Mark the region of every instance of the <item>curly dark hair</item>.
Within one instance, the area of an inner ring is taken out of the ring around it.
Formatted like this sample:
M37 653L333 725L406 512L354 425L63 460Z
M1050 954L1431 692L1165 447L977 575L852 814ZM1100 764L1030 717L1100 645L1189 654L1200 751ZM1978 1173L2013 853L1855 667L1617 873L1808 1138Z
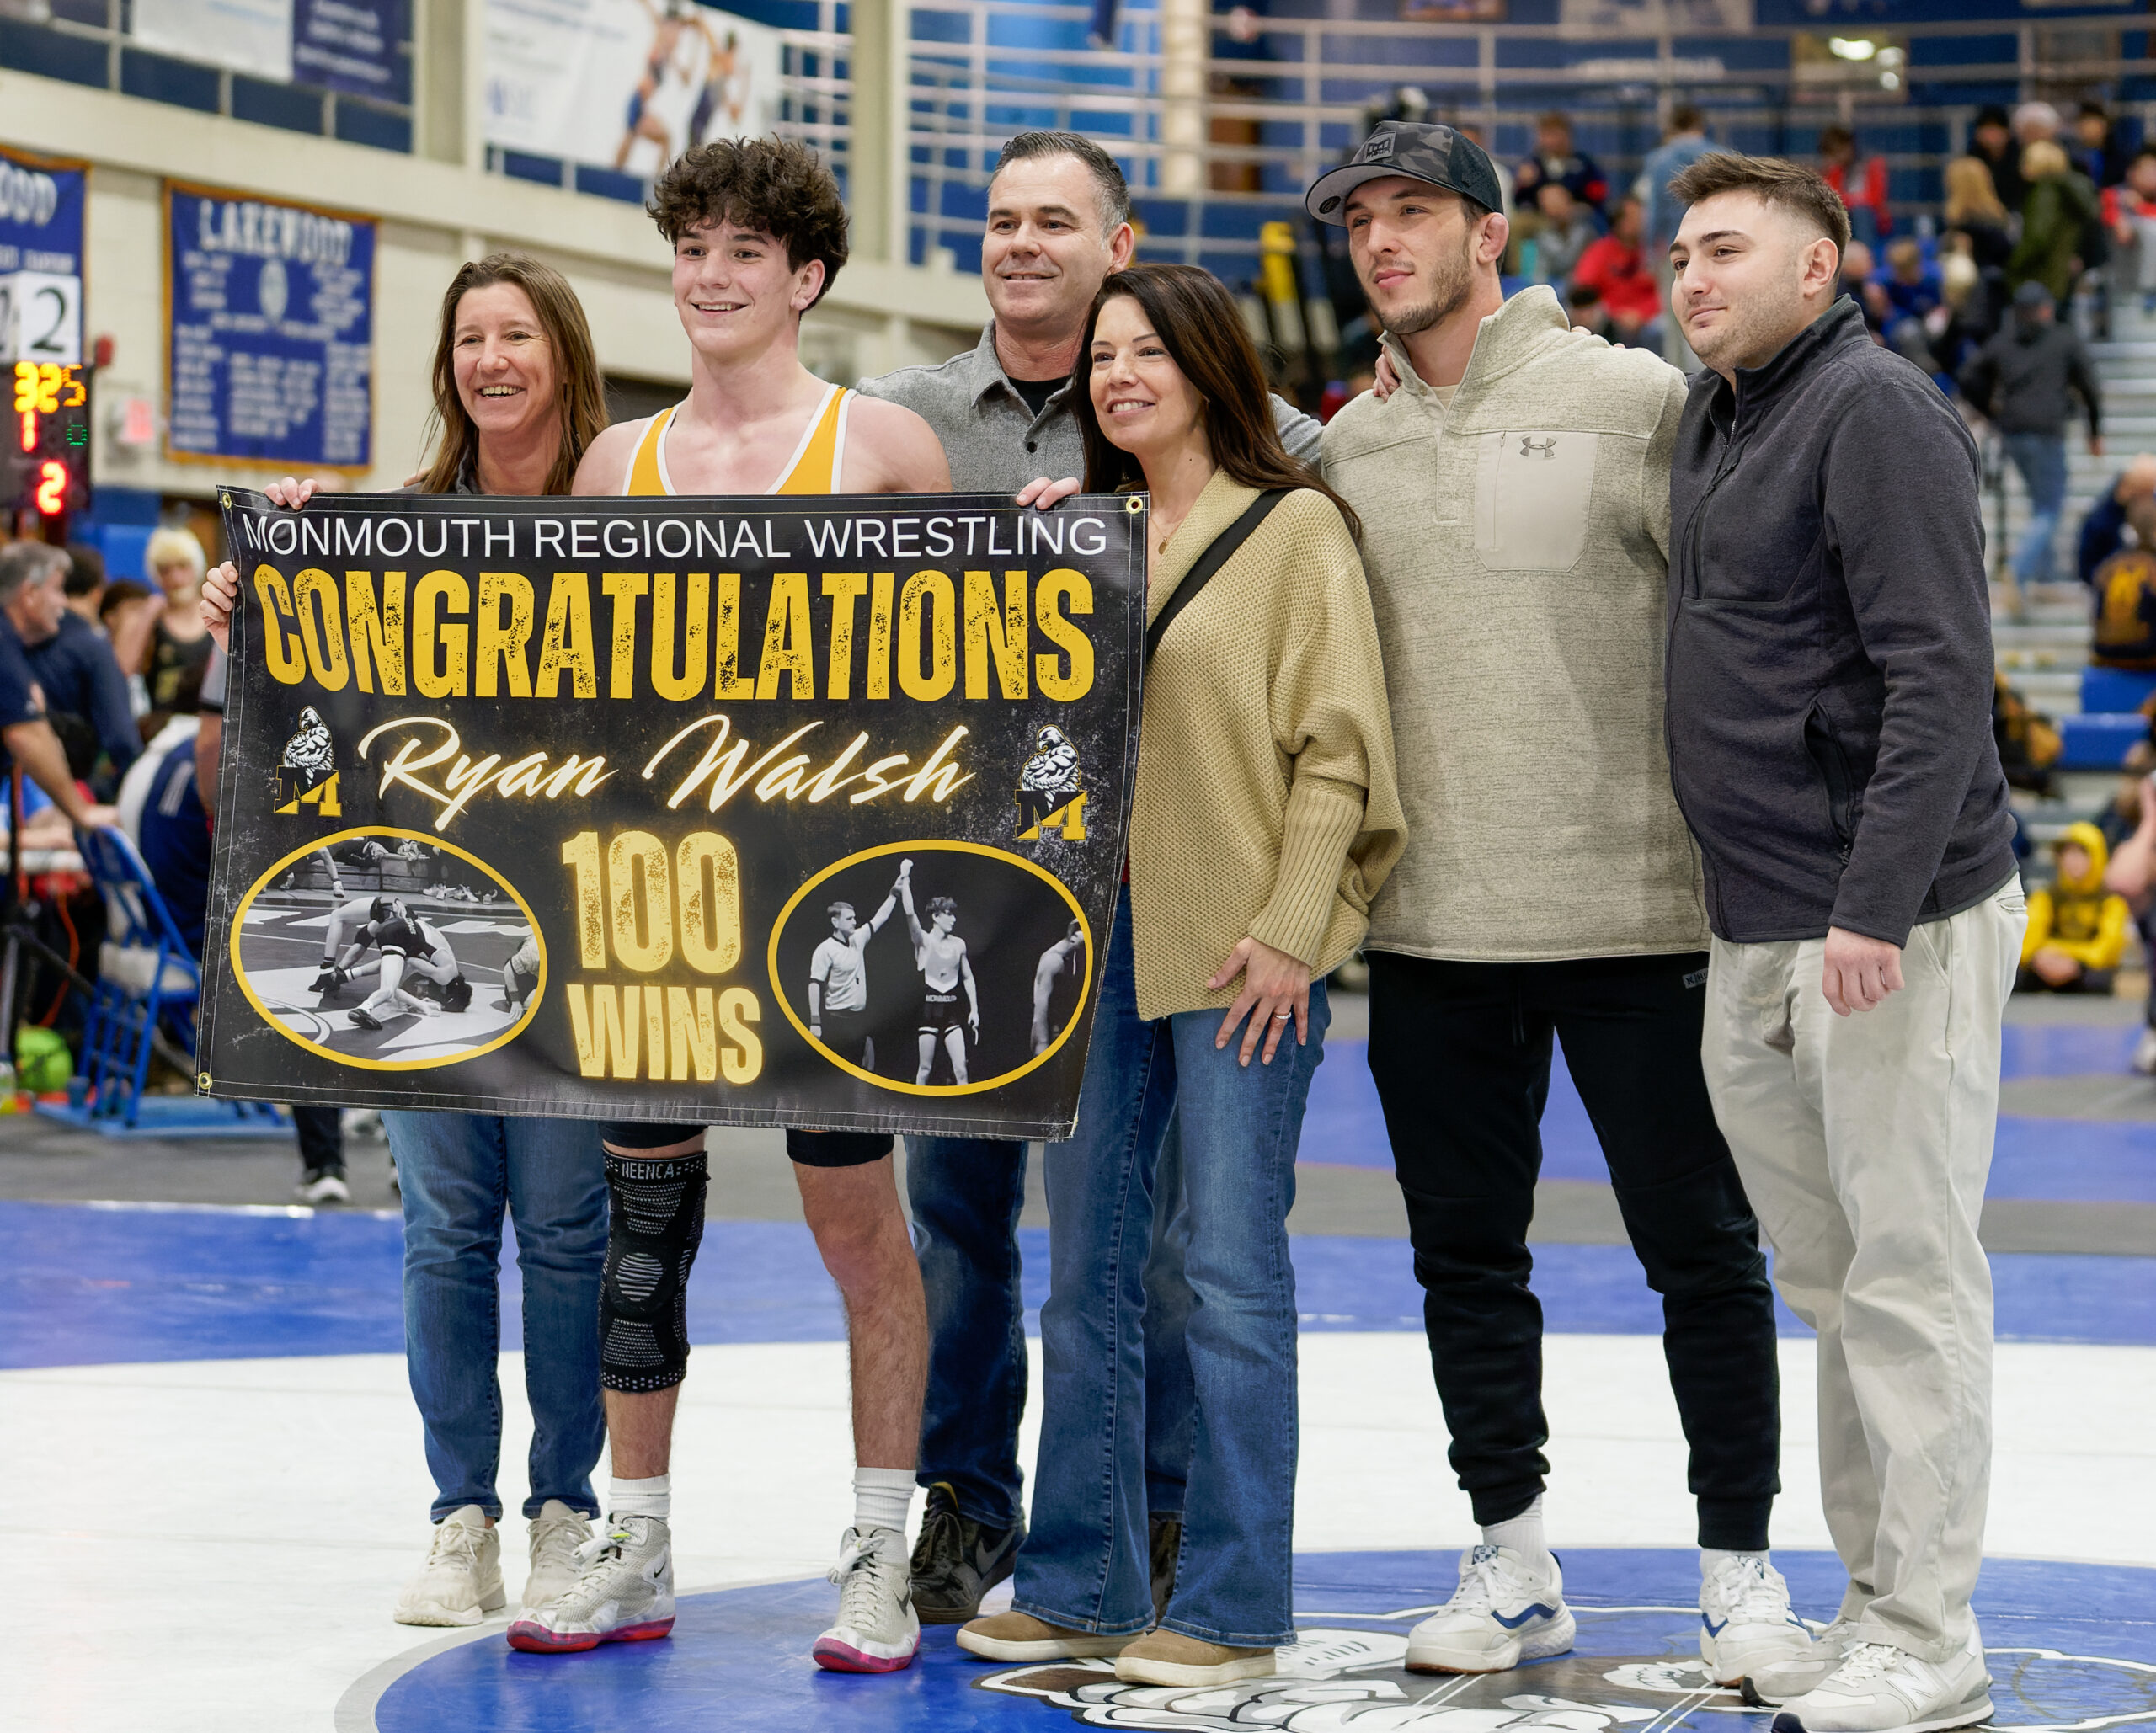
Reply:
M810 146L776 137L715 141L691 149L673 162L654 184L648 211L670 244L698 227L723 221L740 228L766 232L785 246L790 268L797 270L811 259L821 260L825 273L818 299L826 293L848 258L847 213L835 178Z

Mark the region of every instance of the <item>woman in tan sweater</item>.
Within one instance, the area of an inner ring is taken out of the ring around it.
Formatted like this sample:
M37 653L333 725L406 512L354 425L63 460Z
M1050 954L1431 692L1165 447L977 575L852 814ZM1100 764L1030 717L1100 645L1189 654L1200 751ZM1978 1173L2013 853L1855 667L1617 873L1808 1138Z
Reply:
M1228 292L1193 267L1145 264L1108 280L1089 330L1090 406L1081 409L1092 492L1140 484L1151 494L1149 615L1156 618L1209 546L1267 489L1290 489L1162 633L1145 679L1128 877L1109 942L1075 1138L1047 1150L1052 1291L1043 1316L1046 1399L1030 1534L1017 1565L1013 1611L969 1623L958 1640L971 1653L1001 1661L1115 1656L1118 1677L1143 1684L1198 1686L1271 1672L1274 1648L1293 1640L1290 1570L1296 1447L1296 1304L1286 1230L1299 1127L1328 1019L1322 976L1352 952L1404 838L1380 656L1351 513L1279 445L1258 360ZM1158 1154L1178 1112L1193 1307L1186 1332L1197 1414L1175 1586L1157 1614L1148 1573L1143 1270L1153 1235Z

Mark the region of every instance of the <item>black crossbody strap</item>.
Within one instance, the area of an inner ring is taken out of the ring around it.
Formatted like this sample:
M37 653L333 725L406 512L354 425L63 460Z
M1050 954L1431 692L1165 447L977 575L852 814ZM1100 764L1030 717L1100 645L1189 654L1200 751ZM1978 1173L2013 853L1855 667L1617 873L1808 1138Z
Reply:
M1293 489L1283 488L1262 491L1235 520L1216 537L1180 580L1177 589L1146 630L1145 656L1149 664L1167 628L1217 573L1244 544L1276 507Z

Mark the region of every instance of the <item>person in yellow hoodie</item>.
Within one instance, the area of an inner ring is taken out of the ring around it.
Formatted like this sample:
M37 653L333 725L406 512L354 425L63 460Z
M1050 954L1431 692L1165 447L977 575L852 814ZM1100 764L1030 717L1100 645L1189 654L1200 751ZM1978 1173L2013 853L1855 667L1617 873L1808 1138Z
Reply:
M2095 824L2074 823L2054 845L2056 877L2053 888L2035 891L2028 898L2028 923L2021 954L2021 986L2024 989L2067 992L2105 992L2123 953L2132 919L2126 899L2103 888L2109 851L2103 835Z

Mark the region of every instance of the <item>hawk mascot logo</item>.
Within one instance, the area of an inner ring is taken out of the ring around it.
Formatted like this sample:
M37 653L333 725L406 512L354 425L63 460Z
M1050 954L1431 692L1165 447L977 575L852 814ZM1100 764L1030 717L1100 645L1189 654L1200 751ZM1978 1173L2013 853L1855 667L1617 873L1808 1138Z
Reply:
M1063 840L1075 842L1086 839L1082 812L1086 800L1076 748L1065 733L1054 725L1043 725L1037 733L1033 753L1024 764L1015 799L1019 809L1016 834L1019 840L1039 841L1045 832L1054 835L1058 826Z

